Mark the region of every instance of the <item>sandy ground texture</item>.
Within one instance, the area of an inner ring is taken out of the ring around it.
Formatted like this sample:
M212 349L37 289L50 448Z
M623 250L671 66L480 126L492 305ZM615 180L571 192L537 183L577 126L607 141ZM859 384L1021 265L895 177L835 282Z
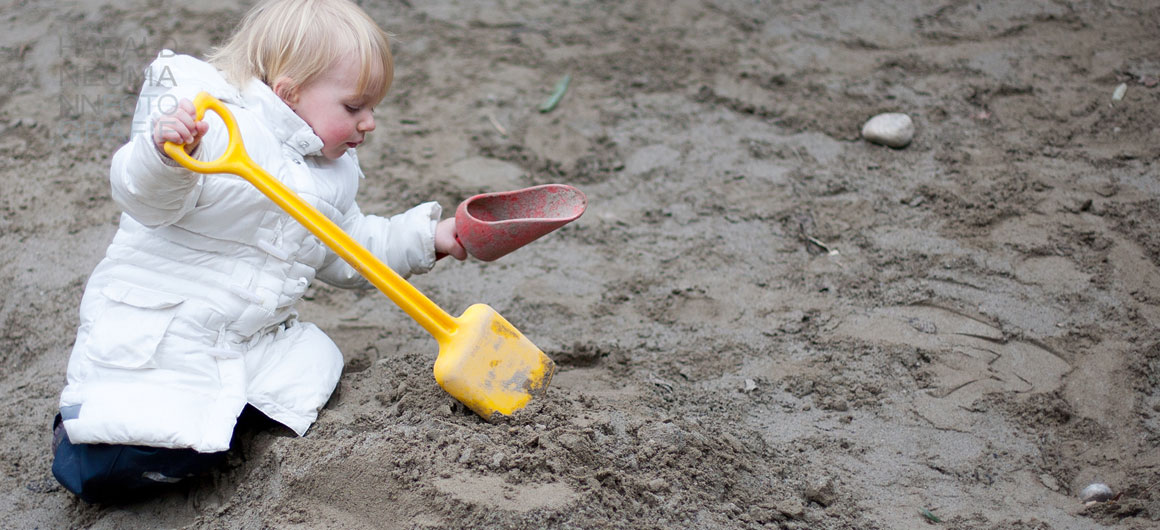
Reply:
M1160 525L1160 178L1159 4L1151 0L920 0L368 1L365 8L397 37L397 83L379 112L379 128L359 153L368 176L359 199L364 211L388 214L432 198L450 208L472 194L553 182L571 183L586 192L591 205L582 219L496 262L444 262L414 284L454 315L476 301L492 305L557 361L560 369L547 396L510 421L486 424L443 392L430 375L437 344L381 294L313 286L301 314L333 335L348 363L336 394L303 439L274 428L243 433L229 461L214 473L139 504L87 506L59 487L49 474L49 426L64 379L82 286L114 232L118 214L106 184L109 157L127 136L141 69L162 46L200 55L229 33L245 8L217 0L190 3L8 0L0 11L0 255L0 528L860 528L1143 529ZM909 147L893 150L859 138L869 117L888 110L910 114L918 132ZM1091 482L1107 482L1119 497L1086 506L1077 494ZM566 73L573 83L554 112L536 110Z

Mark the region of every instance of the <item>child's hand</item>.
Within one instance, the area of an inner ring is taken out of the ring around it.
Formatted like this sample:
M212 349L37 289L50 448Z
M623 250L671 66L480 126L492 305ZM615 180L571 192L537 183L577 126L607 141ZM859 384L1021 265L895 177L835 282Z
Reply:
M435 248L437 256L449 255L458 260L464 260L467 256L467 250L458 242L455 220L454 216L443 220L437 224L435 234Z
M192 153L208 130L208 122L196 120L196 110L191 100L182 98L174 112L161 116L156 120L153 132L153 138L156 147L160 153L165 154L164 147L165 142L172 142L184 146L186 153Z

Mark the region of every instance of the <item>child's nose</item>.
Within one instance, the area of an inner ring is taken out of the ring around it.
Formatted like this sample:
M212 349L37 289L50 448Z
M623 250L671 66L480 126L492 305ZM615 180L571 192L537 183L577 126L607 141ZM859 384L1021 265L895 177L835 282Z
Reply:
M374 131L376 127L374 118L373 114L368 114L364 119L359 122L359 130L363 132L369 132Z

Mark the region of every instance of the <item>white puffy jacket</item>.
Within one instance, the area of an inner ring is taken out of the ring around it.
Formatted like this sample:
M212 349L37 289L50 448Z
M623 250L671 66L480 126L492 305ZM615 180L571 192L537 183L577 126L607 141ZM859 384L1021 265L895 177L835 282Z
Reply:
M250 157L344 229L397 272L405 276L429 270L435 263L434 230L442 211L437 203L426 203L389 219L362 214L354 199L362 174L353 150L333 162L319 155L323 142L266 84L253 79L242 91L230 85L213 66L196 59L164 51L149 68L135 115L132 139L114 155L111 170L112 195L125 212L107 253L90 277L80 307L80 324L59 406L72 442L130 444L214 452L228 449L236 418L247 403L302 435L314 421L336 385L344 360L332 341L314 325L297 321L295 305L314 278L342 287L370 287L359 274L241 177L226 174L200 175L176 166L157 152L151 140L151 121L178 102L204 90L226 103L235 116ZM210 128L194 156L209 161L224 152L228 137L220 118L207 111Z

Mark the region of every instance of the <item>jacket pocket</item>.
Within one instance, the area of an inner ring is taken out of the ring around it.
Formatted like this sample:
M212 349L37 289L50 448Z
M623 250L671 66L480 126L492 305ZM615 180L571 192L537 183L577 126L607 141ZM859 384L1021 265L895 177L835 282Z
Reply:
M159 345L184 298L176 295L139 287L119 280L114 280L100 290L106 302L94 319L86 341L86 353L95 364L116 368L137 369L156 367L153 358Z

